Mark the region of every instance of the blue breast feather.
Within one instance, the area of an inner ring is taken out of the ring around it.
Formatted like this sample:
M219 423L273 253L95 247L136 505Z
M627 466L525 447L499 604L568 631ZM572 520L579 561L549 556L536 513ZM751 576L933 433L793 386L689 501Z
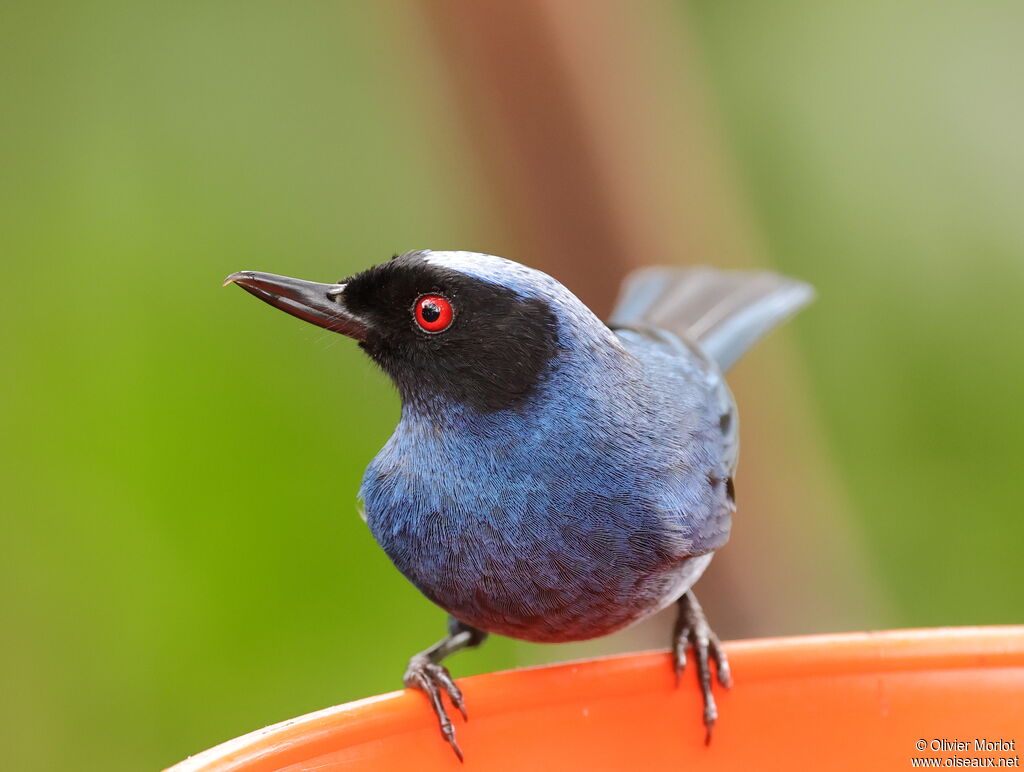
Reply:
M542 641L580 640L607 634L658 610L686 588L679 583L693 557L710 553L727 541L733 507L725 489L733 461L723 442L720 416L733 405L720 373L697 355L640 333L623 331L610 346L563 335L552 369L528 397L513 409L482 414L455 404L436 404L428 411L405 409L395 433L367 469L360 493L371 532L400 571L431 600L474 627L523 639Z

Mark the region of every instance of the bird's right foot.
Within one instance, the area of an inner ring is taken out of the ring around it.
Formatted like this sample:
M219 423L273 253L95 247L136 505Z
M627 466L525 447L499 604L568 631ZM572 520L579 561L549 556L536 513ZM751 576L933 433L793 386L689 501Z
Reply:
M443 703L442 690L447 694L452 704L460 711L464 720L468 719L461 690L455 683L446 667L431 661L426 652L415 655L411 659L403 679L406 687L420 690L426 694L438 719L440 731L459 759L463 762L463 754L456 740L454 727Z
M433 646L411 658L403 680L406 687L421 691L426 694L436 715L441 733L459 759L463 761L463 754L456 740L454 727L444 705L442 693L447 694L450 701L461 714L464 720L468 720L462 693L441 661L448 656L463 649L479 646L487 637L487 633L472 627L450 616L448 635Z

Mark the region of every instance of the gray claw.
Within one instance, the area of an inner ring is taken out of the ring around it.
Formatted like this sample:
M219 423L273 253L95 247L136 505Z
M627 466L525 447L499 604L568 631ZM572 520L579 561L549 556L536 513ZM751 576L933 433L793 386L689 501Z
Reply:
M461 691L452 678L447 670L442 665L432 665L432 671L436 679L439 680L444 687L452 703L460 712L464 720L468 722L468 715L466 710L463 696Z
M709 636L711 656L715 663L718 682L726 689L731 689L732 683L731 671L728 660L721 643L717 636L713 632Z

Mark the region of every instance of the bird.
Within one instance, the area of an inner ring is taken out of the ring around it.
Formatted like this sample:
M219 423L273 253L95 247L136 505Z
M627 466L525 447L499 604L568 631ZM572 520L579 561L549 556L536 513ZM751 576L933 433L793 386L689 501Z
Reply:
M702 698L706 743L718 718L711 675L726 689L732 682L727 656L692 589L718 550L727 543L736 506L734 477L739 449L737 406L723 375L756 340L811 301L815 293L809 284L766 271L726 271L703 266L641 268L627 276L612 314L604 323L564 285L547 274L511 260L476 252L419 250L404 253L332 284L254 271L234 272L225 280L286 313L351 338L392 379L401 400L401 416L393 434L366 469L358 495L368 528L395 566L428 599L448 613L447 635L410 659L402 682L427 696L441 734L461 761L464 757L443 697L467 719L464 696L443 661L456 652L481 645L490 633L536 642L568 642L604 637L674 605L678 610L670 647L677 686L692 649Z

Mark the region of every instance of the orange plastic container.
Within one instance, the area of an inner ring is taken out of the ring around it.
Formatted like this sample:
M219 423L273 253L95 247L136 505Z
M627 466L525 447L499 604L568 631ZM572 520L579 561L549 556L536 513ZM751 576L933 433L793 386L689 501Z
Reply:
M395 692L339 706L267 727L205 751L173 767L172 772L237 772L365 770L744 770L802 769L827 770L910 769L917 758L938 759L939 767L971 766L970 758L994 757L996 765L1019 766L1024 736L1024 626L857 633L727 643L735 684L731 692L718 691L719 721L710 747L704 745L700 698L692 667L676 690L668 653L645 653L459 679L471 714L468 724L453 715L466 764L461 765L441 738L425 697L417 692ZM976 750L976 739L1002 743Z

